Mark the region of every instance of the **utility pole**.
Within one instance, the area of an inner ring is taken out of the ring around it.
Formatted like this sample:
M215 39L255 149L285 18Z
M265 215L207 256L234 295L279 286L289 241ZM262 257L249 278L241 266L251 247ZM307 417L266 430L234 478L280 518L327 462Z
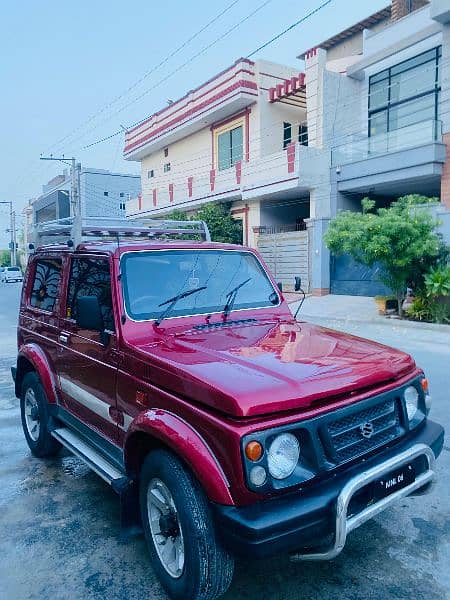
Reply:
M73 218L72 232L71 237L74 239L75 245L81 240L82 226L82 213L81 206L80 183L81 163L76 163L76 159L72 157L69 162L65 157L54 157L51 155L48 157L40 156L40 160L47 160L63 162L64 164L68 164L71 168L71 184L70 197L71 215Z
M12 243L11 250L11 265L16 267L17 263L17 252L16 229L16 215L15 211L12 211L11 214L11 245Z
M10 241L9 245L11 254L11 266L16 266L16 242L15 219L15 213L13 210L13 205L12 201L0 201L0 204L9 204L10 228Z

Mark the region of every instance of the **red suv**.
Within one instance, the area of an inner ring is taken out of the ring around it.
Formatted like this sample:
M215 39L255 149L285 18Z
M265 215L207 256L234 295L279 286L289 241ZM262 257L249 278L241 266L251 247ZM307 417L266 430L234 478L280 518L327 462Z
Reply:
M430 399L427 380L409 355L383 345L302 322L296 322L270 273L254 249L186 239L181 228L163 232L177 239L132 240L119 236L113 241L90 241L75 246L57 245L39 248L31 257L25 277L18 326L18 360L13 372L25 437L34 456L49 457L65 446L105 479L120 496L123 527L129 531L143 527L155 571L172 599L215 599L225 592L231 582L235 555L257 558L287 552L295 559L314 560L332 559L344 548L347 533L404 496L427 490L433 478L434 461L443 447L443 427L429 420Z

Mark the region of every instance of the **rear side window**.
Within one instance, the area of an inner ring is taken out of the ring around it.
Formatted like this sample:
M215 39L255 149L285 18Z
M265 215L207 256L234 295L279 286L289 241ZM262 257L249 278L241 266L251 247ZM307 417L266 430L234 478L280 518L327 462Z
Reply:
M47 311L52 312L58 295L58 290L61 277L61 260L57 259L47 259L43 260L37 260L35 269L32 289L30 297L30 306L38 308Z
M109 263L107 259L81 258L73 258L72 263L68 291L66 314L69 318L76 319L76 310L77 298L84 296L97 296L103 317L105 328L114 332L114 322L112 304L111 284Z

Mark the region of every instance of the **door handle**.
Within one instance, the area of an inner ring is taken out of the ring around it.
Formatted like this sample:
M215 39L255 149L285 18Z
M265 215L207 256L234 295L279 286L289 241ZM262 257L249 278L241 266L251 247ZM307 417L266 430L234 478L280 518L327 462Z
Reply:
M66 334L60 334L59 337L59 341L65 344L67 344L69 341L69 336Z

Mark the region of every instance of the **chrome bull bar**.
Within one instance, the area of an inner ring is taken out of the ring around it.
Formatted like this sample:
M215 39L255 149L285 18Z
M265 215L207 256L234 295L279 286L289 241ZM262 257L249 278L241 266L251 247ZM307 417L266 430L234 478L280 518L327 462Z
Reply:
M294 561L301 560L329 560L335 558L344 548L347 536L350 532L385 509L398 500L411 494L432 481L435 475L434 470L435 457L432 449L424 444L416 444L407 450L359 474L350 480L342 489L337 499L336 510L336 527L333 546L328 550L323 552L299 553L290 554L290 559ZM349 503L356 492L365 486L394 470L421 456L425 456L428 462L428 469L416 477L414 482L372 504L357 514L347 518Z

